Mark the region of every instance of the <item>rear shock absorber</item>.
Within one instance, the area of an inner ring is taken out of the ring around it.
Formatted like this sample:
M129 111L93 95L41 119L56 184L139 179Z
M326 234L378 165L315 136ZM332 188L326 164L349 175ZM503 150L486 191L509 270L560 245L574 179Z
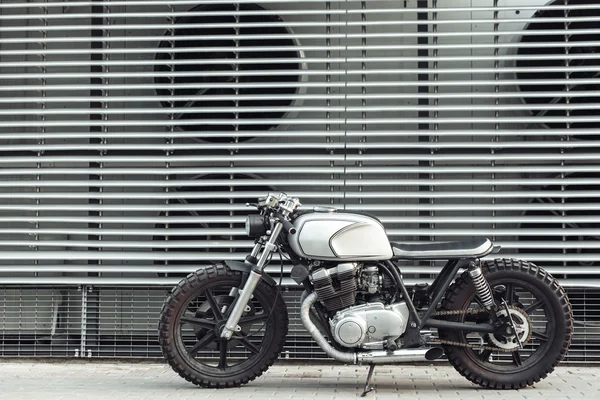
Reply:
M489 310L493 308L494 304L492 292L488 282L484 276L479 264L472 261L469 265L469 274L473 282L475 288L480 299L485 308Z

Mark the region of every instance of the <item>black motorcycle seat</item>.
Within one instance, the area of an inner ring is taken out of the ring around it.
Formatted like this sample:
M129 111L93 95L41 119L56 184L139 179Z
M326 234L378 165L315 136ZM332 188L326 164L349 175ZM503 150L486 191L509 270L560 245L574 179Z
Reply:
M390 242L394 255L393 259L426 259L430 260L437 259L468 258L481 257L491 253L494 247L491 241L486 238L475 238L475 239L463 241L420 244L405 244Z

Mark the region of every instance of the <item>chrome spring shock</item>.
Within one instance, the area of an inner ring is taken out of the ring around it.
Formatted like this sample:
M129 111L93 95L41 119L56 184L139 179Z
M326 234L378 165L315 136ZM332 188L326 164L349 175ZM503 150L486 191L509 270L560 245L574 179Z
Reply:
M494 304L492 292L488 282L484 276L480 266L472 262L469 266L469 274L473 281L474 286L480 299L482 303L488 310L492 308Z

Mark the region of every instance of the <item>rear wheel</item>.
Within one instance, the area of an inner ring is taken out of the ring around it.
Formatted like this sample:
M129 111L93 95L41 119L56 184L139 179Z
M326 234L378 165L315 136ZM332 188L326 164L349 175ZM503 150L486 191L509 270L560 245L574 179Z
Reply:
M178 284L166 299L161 313L159 325L159 341L163 354L173 369L188 381L203 387L229 387L242 385L258 377L271 366L282 349L287 333L288 318L286 306L278 289L260 281L239 322L240 331L235 332L231 340L220 339L220 333L227 319L233 300L231 289L240 287L242 276L240 272L229 270L225 265L215 265L197 271L189 275Z
M573 320L571 306L563 289L553 277L542 269L530 263L514 260L496 260L483 263L482 270L494 293L498 309L497 318L506 318L509 313L518 331L514 335L483 334L443 329L439 330L440 340L447 342L456 342L458 345L444 344L446 354L451 364L467 379L484 387L500 389L514 389L532 385L547 376L564 357L570 344L573 330ZM464 273L449 289L442 304L442 310L450 311L474 309L482 309L469 273ZM450 317L449 320L460 322L490 322L489 315L478 313L472 314L462 313ZM461 347L466 344L479 347L473 348ZM519 347L519 342L523 343L523 348Z

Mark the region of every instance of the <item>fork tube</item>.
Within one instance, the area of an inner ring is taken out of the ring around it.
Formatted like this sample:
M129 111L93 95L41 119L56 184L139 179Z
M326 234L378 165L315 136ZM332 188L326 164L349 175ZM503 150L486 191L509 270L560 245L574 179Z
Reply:
M275 243L282 229L282 225L279 221L275 226L267 243L265 244L264 249L257 264L253 266L251 271L241 291L238 292L238 296L230 315L221 333L221 338L230 339L238 326L239 321L245 309L247 304L251 297L262 276L262 272L267 262L268 257L275 251L276 247Z
M256 258L258 255L262 246L262 240L259 240L255 245L250 255L252 258Z
M260 274L262 274L262 271L266 265L268 259L272 252L274 252L277 247L275 243L281 232L283 225L280 221L274 227L270 237L266 244L263 252L260 257L256 266L253 270L254 272L255 270Z

